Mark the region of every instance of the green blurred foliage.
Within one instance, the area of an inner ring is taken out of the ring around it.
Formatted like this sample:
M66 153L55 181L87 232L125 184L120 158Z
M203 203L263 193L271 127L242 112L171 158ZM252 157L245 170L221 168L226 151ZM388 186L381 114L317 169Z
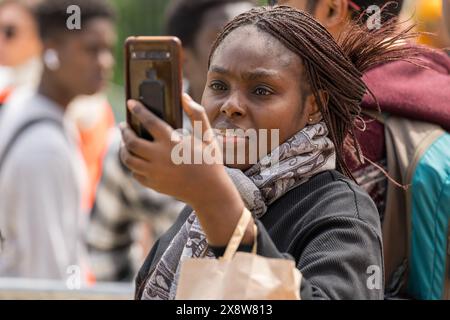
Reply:
M124 80L124 42L126 38L130 36L148 35L161 35L163 31L164 15L165 9L169 1L167 0L109 0L116 7L118 22L116 23L118 39L114 54L116 62L112 82L107 90L107 94L115 115L117 122L125 121L125 103Z
M119 85L123 85L124 81L123 82L124 63L123 59L124 51L123 46L125 39L129 36L148 35L161 35L163 31L164 16L165 8L169 1L165 0L111 0L117 10L118 18L117 28L118 40L117 46L115 50L116 65L113 82Z

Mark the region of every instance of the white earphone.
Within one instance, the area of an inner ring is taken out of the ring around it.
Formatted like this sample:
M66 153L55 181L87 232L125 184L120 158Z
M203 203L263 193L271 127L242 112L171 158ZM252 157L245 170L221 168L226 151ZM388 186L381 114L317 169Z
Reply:
M58 53L55 49L48 49L44 52L43 59L44 63L47 68L53 71L56 71L60 66L60 62L59 58Z

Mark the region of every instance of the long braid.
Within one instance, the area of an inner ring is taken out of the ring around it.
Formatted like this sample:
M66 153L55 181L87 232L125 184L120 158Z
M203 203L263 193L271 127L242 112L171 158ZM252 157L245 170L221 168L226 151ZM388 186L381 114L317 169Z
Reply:
M286 6L276 6L274 7L258 7L238 16L226 26L213 44L209 60L209 65L216 50L228 35L238 28L247 25L255 25L258 29L271 35L281 42L282 44L301 58L304 70L309 88L302 88L313 93L323 119L329 130L329 135L336 147L337 169L346 175L353 178L344 158L344 143L349 136L358 158L362 163L364 158L355 135L356 120L360 118L361 109L360 104L366 92L371 93L362 79L363 73L375 65L384 62L398 60L411 60L418 50L405 44L397 45L398 41L413 37L408 30L396 32L397 23L389 21L382 29L371 31L356 23L351 24L341 38L338 44L329 32L309 14ZM325 102L320 92L325 92L327 97Z

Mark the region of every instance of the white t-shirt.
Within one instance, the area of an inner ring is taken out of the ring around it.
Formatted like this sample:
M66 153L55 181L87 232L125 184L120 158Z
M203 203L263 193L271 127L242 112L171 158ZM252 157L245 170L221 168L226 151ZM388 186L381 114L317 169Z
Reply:
M19 277L45 279L67 279L70 266L80 265L80 239L81 195L86 172L76 142L75 130L65 119L63 110L47 98L37 94L26 94L17 91L0 113L0 155L4 152L7 143L25 121L43 116L56 119L62 126L47 122L34 125L21 134L14 144L0 170L0 229L5 239L0 256L0 277Z

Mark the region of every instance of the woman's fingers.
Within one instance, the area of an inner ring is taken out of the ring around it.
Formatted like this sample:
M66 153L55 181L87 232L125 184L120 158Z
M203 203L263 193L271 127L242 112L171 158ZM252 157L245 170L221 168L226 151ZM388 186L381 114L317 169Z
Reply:
M149 170L151 169L151 163L148 161L143 160L135 156L129 152L125 146L122 146L119 152L120 158L122 162L128 169L134 173L138 173L143 175L145 174L149 174Z
M194 130L194 134L197 138L202 140L205 142L211 142L214 137L214 133L212 129L208 118L204 108L193 100L189 95L183 93L183 108L186 113L190 119ZM201 125L201 132L196 132L196 127L199 125ZM199 133L203 136L198 137ZM198 124L196 126L196 121Z
M134 100L129 100L127 103L129 111L134 115L145 129L153 136L155 140L170 140L173 129L165 122L159 118L151 112L138 101Z
M122 139L124 143L126 149L132 154L141 158L145 160L151 161L152 158L155 153L155 148L154 144L146 140L140 138L136 135L134 131L130 129L127 125L121 125Z

